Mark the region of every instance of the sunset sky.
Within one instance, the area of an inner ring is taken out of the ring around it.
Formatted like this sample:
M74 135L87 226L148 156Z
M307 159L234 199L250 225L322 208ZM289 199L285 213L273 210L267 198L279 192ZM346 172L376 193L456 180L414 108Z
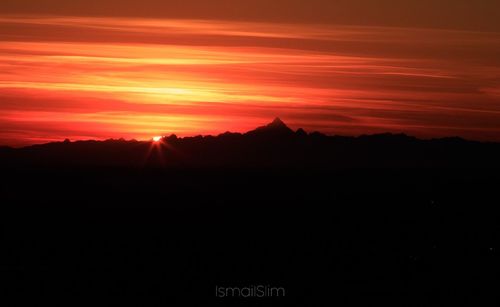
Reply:
M222 133L229 130L243 132L268 122L278 116L293 128L302 127L309 131L318 130L329 134L354 135L387 132L401 132L425 138L449 136L460 136L470 139L500 141L500 1L443 0L439 1L361 0L233 0L175 0L107 1L73 0L0 0L0 145L19 146L69 138L73 140L119 138L149 139L153 136L174 133L181 136Z

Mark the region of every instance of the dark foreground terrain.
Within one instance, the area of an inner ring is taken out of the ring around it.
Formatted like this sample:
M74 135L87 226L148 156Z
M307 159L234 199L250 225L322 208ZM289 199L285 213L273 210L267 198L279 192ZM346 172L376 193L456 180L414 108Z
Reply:
M371 145L353 145L356 150L338 145L312 145L315 141L302 142L301 154L285 156L264 150L281 144L258 147L261 160L244 159L254 167L220 166L220 156L207 157L213 164L195 167L187 165L161 166L158 156L152 166L145 162L142 167L118 165L112 167L90 163L89 155L115 157L115 161L125 161L114 146L89 150L86 143L62 143L18 150L4 149L0 186L1 199L0 212L1 249L0 258L0 297L5 306L120 306L372 306L381 304L403 306L497 306L497 299L500 174L494 164L492 145L480 145L463 141L438 141L436 145L416 145L401 136L395 141L371 141ZM284 289L284 297L217 297L216 287L246 287L259 285ZM455 165L417 167L413 164L444 161L453 146L468 149L450 159ZM183 152L197 153L199 162L204 153L221 150L211 145L184 145ZM318 165L328 157L317 149L341 149L331 165ZM300 164L297 159L314 157L316 151L318 163ZM386 154L395 155L401 167L386 167L397 160L384 158L384 145ZM367 161L380 167L352 167ZM437 156L429 155L428 148L441 148ZM466 157L488 156L478 163ZM343 168L339 156L352 163ZM266 161L283 161L272 168ZM376 159L370 152L380 152Z
M420 171L414 170L364 170L328 172L244 171L209 172L199 171L164 171L94 170L25 171L2 173L1 240L2 244L1 263L2 299L9 297L20 304L47 301L55 306L94 305L122 306L207 305L321 305L338 303L343 306L380 303L408 306L473 305L493 306L497 295L498 253L498 184L500 180L498 172L445 170ZM217 298L215 286L236 287L246 285L269 285L286 288L285 298Z

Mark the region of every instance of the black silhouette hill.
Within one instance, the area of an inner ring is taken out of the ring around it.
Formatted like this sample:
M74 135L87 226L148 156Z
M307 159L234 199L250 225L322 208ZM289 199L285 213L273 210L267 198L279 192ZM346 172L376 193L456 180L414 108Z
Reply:
M390 134L363 135L358 137L328 136L318 132L308 133L301 128L295 132L277 117L269 124L243 134L227 132L216 136L200 136L179 138L174 135L163 138L160 142L115 140L96 141L92 140L71 142L69 140L15 149L6 147L0 148L0 155L3 166L57 166L80 165L124 167L224 168L286 168L297 169L374 168L381 168L472 167L499 167L500 144L469 141L457 137L426 140L422 140L403 134Z
M18 148L0 147L0 231L2 279L0 298L10 297L24 307L46 301L58 305L88 305L153 306L163 305L184 306L305 306L316 305L361 306L382 305L392 302L405 306L454 306L469 302L480 304L489 296L497 299L498 236L500 172L499 168L500 144L468 141L458 138L423 140L402 134L383 134L354 137L328 136L318 132L294 131L279 119L243 134L226 132L217 136L165 137L159 142L117 140L95 141L64 141ZM285 298L221 298L214 295L216 286L231 287L262 284L286 288Z
M293 135L293 130L288 127L281 119L277 117L270 123L264 126L259 127L244 134L247 136L270 138L277 137L285 137Z

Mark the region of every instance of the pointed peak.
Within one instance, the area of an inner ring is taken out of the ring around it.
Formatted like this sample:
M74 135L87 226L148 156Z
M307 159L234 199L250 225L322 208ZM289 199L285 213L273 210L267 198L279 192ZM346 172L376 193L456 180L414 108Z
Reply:
M276 117L271 123L271 124L280 125L285 125L285 123L278 117Z
M287 125L278 117L276 117L272 122L267 125L267 127L272 128L279 128L283 129L284 128L289 129Z
M259 134L264 133L268 134L270 133L274 135L275 134L281 134L279 135L293 133L293 131L279 118L277 116L272 122L264 126L259 127L254 130L248 132L247 134L255 134L255 133Z

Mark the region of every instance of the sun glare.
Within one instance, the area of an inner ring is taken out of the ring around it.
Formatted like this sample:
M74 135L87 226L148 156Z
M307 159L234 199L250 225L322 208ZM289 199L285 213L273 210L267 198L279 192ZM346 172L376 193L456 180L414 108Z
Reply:
M159 142L162 138L161 136L155 136L151 139L155 142Z

